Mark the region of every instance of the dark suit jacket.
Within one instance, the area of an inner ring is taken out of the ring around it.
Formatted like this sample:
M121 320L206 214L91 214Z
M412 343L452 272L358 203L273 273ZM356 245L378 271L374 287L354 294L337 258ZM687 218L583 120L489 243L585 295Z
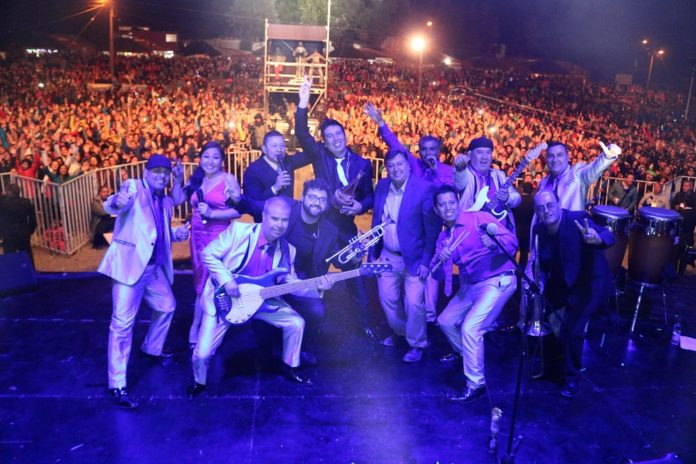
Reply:
M273 192L271 189L275 182L278 174L262 157L250 164L244 172L243 179L243 183L244 193L254 200L263 201L274 196ZM311 160L304 152L299 152L293 155L286 156L283 161L284 168L290 173L291 179L291 183L279 191L277 195L282 195L293 199L294 187L294 171L309 164ZM262 218L254 216L255 222L260 222Z
M545 225L541 223L534 224L533 235L539 235L539 249L537 253L542 273L546 277L545 282L552 273L562 272L564 281L568 287L567 303L573 308L585 312L592 312L602 305L610 295L612 287L612 280L609 268L603 249L614 244L614 235L608 230L595 224L585 212L563 210L558 233L560 257L561 269L552 268L553 261L551 242ZM603 241L603 245L595 246L584 243L583 238L574 221L578 220L582 225L587 217L590 226L597 230ZM548 295L554 290L547 287L544 292Z
M433 204L434 198L434 185L418 177L411 175L407 182L400 208L397 226L397 233L402 255L410 275L417 275L419 265L429 266L435 249L435 243L441 227L441 222L434 212ZM391 182L388 177L379 181L375 190L375 199L373 219L373 227L381 223L387 196ZM379 258L383 245L383 239L374 246L373 257Z
M334 157L324 144L316 141L309 131L307 121L307 109L298 108L296 114L296 135L304 152L310 157L316 178L320 178L327 182L330 187L330 197L333 198L333 192L343 186L338 178L336 161ZM365 213L373 207L374 199L372 166L370 162L349 149L343 163L349 183L356 178L359 172L365 173L356 187L355 198L362 206L361 214ZM357 230L353 216L341 214L339 208L331 207L326 214L328 219L337 226L343 243L354 236Z

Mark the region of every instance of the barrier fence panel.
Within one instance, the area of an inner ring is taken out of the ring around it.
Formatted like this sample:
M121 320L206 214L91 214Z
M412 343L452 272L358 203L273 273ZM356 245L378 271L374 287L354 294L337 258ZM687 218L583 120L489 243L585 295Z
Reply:
M31 239L32 246L43 248L59 254L72 254L91 241L90 221L91 217L91 202L97 196L100 186L105 185L113 192L117 192L123 182L130 178L140 179L143 175L145 161L136 163L96 169L61 184L39 180L7 173L0 174L0 186L5 193L10 183L18 183L21 196L32 201L36 212L37 228ZM260 150L241 150L234 147L226 153L227 161L227 168L241 183L244 171L254 161L260 157ZM602 178L590 187L588 194L588 204L610 204L609 191L616 182L622 182L620 178ZM681 176L665 184L665 194L672 198L680 189L685 180L696 180L696 178ZM386 176L383 158L368 158L372 166L375 183ZM190 201L186 201L174 209L174 219L181 221L189 219L192 213ZM655 182L639 180L634 182L638 191L638 203L646 192L652 192ZM189 178L197 167L196 163L184 163L185 179Z

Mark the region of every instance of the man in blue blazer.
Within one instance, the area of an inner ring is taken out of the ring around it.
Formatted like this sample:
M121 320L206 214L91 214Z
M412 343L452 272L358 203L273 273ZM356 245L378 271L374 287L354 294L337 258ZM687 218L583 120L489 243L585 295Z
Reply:
M591 315L605 303L612 290L612 278L603 250L613 245L614 237L610 231L593 223L585 212L562 210L559 199L552 190L543 190L534 196L535 212L539 221L533 228L531 237L538 237L538 252L534 258L539 260L543 287L546 300L551 307L550 320L561 323L555 325L554 331L559 340L563 357L561 372L564 378L564 385L561 392L563 396L571 398L578 394L580 388L579 377L582 366L582 355L584 328Z
M386 154L385 161L388 177L379 181L375 191L375 204L373 218L373 227L384 223L384 235L373 250L374 257L392 264L394 271L383 273L378 279L379 298L390 327L397 336L405 336L410 348L403 358L404 362L415 362L421 359L423 349L428 345L424 293L424 284L427 277L441 223L435 214L433 206L434 186L420 177L412 176L408 152L402 149L393 149ZM395 339L390 335L382 343L393 347Z

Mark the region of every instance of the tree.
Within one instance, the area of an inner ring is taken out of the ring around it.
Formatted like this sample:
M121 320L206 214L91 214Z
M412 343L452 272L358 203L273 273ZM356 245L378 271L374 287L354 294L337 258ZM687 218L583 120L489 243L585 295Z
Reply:
M277 22L278 16L276 6L276 0L234 0L233 6L230 9L228 14L230 26L233 28L234 34L244 41L253 42L263 40L264 32L264 22L267 17L270 22Z

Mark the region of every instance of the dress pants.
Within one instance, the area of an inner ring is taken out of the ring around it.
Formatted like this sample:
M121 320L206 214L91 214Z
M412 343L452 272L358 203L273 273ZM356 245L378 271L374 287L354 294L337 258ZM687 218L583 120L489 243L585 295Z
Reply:
M176 305L169 281L161 267L153 265L148 265L139 280L132 285L128 285L113 281L112 291L113 307L108 343L108 378L109 388L126 388L126 376L127 366L131 351L133 330L138 310L143 298L152 309L151 319L148 331L144 341L141 346L142 351L155 356L160 355L168 332Z
M380 262L386 262L392 265L392 271L382 273L377 279L380 301L390 327L398 336L404 336L411 347L424 348L428 346L424 293L424 281L417 276L411 276L406 268L403 257L384 249L381 255Z
M440 282L434 279L429 275L425 281L425 290L424 294L426 313L426 320L429 322L435 322L437 318L437 307Z
M467 385L474 388L479 387L485 384L484 366L484 335L490 328L499 315L508 299L514 294L517 286L516 276L512 275L498 275L474 284L462 284L458 291L450 301L438 318L438 323L454 350L462 355L464 373L467 379Z
M277 309L264 306L254 315L252 319L264 321L271 325L282 329L283 337L283 362L293 368L300 366L300 356L305 323L301 316L287 305ZM211 354L216 352L231 324L224 320L220 322L216 316L210 315L208 311L204 312L197 344L193 352L192 359L194 378L195 382L205 385L207 381L207 372L208 364Z

